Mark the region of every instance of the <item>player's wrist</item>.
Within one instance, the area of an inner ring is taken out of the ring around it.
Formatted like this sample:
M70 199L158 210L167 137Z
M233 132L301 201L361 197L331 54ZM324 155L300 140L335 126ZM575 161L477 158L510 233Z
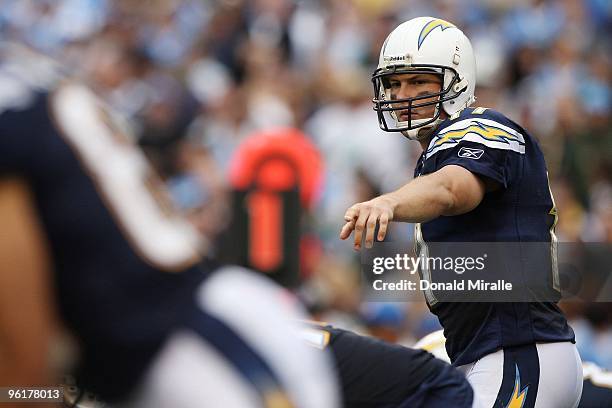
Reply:
M389 194L382 195L380 198L384 203L387 208L391 211L391 216L392 216L391 220L394 220L397 209L399 206L399 199L393 194L395 193L387 193Z

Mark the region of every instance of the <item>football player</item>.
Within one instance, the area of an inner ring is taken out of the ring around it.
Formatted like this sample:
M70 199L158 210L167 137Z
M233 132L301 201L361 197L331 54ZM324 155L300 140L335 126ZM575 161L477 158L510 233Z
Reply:
M607 371L591 362L583 362L583 387L580 402L577 408L600 408L612 406L612 372ZM432 354L437 358L447 362L451 362L445 348L445 339L442 329L431 333L419 340L413 347L420 348L427 351Z
M339 404L329 358L304 344L286 322L303 316L290 296L263 278L237 267L220 268L201 256L202 242L189 224L172 211L152 169L111 112L87 87L75 82L41 78L29 74L49 61L32 57L24 61L5 51L0 68L0 185L0 266L0 385L5 386L57 385L58 377L48 362L58 321L78 344L78 366L76 376L79 387L98 394L104 401L138 407L334 407Z
M491 109L470 107L475 100L476 63L470 41L454 24L432 17L419 17L403 23L390 33L382 46L378 66L372 77L375 93L373 102L381 128L386 131L399 132L420 144L423 150L417 165L414 179L398 190L352 206L346 212L339 238L346 239L354 232L354 247L360 250L363 241L370 248L376 238L383 241L390 221L415 222L415 238L419 255L427 255L427 242L544 242L550 247L555 243L556 211L550 191L544 157L535 139L523 128L502 114ZM554 301L528 302L443 302L425 293L429 308L439 318L447 338L446 347L452 363L465 372L483 406L574 407L578 404L582 387L582 368L574 342L574 333ZM551 273L537 277L553 291L559 291L555 267Z
M472 389L461 372L448 364L438 360L428 352L382 341L371 337L359 335L352 332L320 323L313 323L301 332L305 340L314 347L331 350L341 385L343 406L349 408L408 408L415 407L432 408L461 407L470 408L482 407L476 400Z

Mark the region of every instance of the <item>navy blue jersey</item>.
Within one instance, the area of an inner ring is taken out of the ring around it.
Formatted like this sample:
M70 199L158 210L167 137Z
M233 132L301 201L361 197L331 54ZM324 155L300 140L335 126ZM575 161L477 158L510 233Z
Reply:
M443 216L416 226L416 245L421 247L429 242L540 242L549 243L554 239L554 226L556 222L556 211L550 190L544 157L536 141L521 127L498 112L482 108L470 108L444 121L434 133L427 149L421 156L415 172L415 177L432 173L448 165L458 165L486 180L495 182L499 188L487 193L477 208L465 214L453 216ZM574 335L565 318L554 302L496 303L428 302L431 311L437 315L444 329L447 350L453 364L460 365L472 362L500 348L540 342L574 341ZM553 289L558 289L558 278L552 268L548 271L538 271Z
M156 187L158 181L141 152L134 147L92 93L83 86L67 83L50 92L36 92L13 78L7 78L14 87L8 106L0 106L0 177L17 177L25 181L32 191L40 220L51 250L55 296L63 322L77 336L81 357L80 378L84 386L101 394L104 398L114 399L126 393L137 381L151 358L174 327L181 324L193 301L192 293L204 277L199 255L200 238L188 224L165 206L165 199Z
M353 408L375 408L446 407L472 407L474 394L472 389L464 375L454 368L425 351L388 343L371 337L358 335L349 331L322 324L312 324L303 330L302 335L307 342L321 349L327 348L331 349L342 388L343 406Z

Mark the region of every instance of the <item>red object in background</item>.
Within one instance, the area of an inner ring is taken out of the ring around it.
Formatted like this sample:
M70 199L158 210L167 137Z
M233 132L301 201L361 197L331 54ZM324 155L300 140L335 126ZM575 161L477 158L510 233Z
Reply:
M246 199L250 221L248 234L250 243L249 260L252 266L259 270L266 271L270 271L279 266L283 259L283 244L282 239L283 235L282 220L282 201L278 194L266 191L256 191L248 195Z
M318 199L322 182L323 168L321 157L316 147L301 131L291 128L280 128L254 134L241 144L234 156L230 168L230 183L235 189L244 190L253 187L275 191L283 191L294 187L296 182L295 178L297 174L300 194L300 200L303 208L311 208Z
M318 198L323 174L321 157L317 149L303 133L296 129L284 128L255 133L241 144L234 156L230 168L230 182L235 190L248 192L244 199L248 220L245 233L248 238L248 266L270 274L290 264L285 258L286 253L299 253L299 208L295 208L295 214L286 214L287 209L282 198L283 193L295 191L299 192L299 200L301 208L311 208ZM290 229L289 237L285 235L288 225ZM293 221L286 225L288 218Z

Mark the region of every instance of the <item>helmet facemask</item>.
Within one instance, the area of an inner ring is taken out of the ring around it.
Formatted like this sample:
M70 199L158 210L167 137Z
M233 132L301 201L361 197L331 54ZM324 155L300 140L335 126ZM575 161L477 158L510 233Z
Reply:
M380 128L385 131L392 132L400 132L410 139L422 139L428 135L430 130L443 120L439 117L443 111L443 103L454 99L466 89L457 90L457 84L461 83L458 72L450 67L446 66L426 64L421 65L417 64L404 65L400 64L394 64L385 68L378 68L371 77L374 88L374 109L377 113ZM389 77L396 74L430 74L438 75L441 80L440 91L416 96L410 98L394 99L391 93ZM432 117L420 119L412 119L412 112L416 109L434 106L434 113ZM408 111L408 118L404 121L400 121L400 111ZM395 122L395 126L390 126L391 119Z

